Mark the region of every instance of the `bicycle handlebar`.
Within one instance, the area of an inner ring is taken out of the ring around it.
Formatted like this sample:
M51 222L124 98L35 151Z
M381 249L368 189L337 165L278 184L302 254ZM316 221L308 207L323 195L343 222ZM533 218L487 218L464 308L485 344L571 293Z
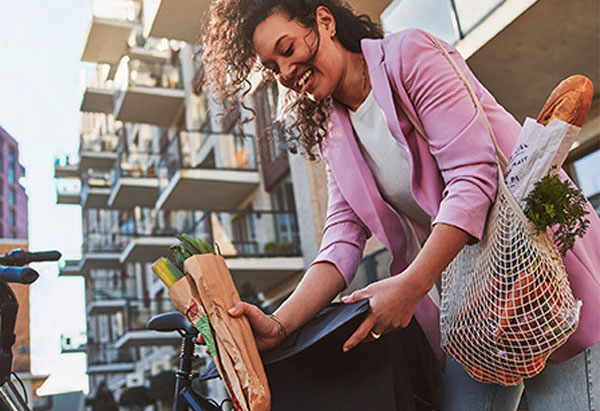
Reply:
M57 251L51 251L33 252L25 251L21 249L16 249L11 251L11 252L0 257L0 265L13 266L23 266L32 262L52 261L56 261L61 258L61 253Z
M0 266L0 279L10 283L30 284L37 280L39 275L36 271L31 268L27 267L22 267Z

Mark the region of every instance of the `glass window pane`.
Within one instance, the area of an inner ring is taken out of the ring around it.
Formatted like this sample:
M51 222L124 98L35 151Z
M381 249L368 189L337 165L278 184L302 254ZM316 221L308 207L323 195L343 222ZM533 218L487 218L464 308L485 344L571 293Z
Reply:
M574 162L574 164L580 188L585 195L589 197L600 192L600 149Z
M390 33L409 28L421 28L450 43L455 43L459 38L459 34L454 20L453 13L451 9L450 0L394 0L384 11L381 16L382 23L385 31Z
M457 14L463 33L466 33L481 22L494 8L504 2L504 0L453 0L455 4Z

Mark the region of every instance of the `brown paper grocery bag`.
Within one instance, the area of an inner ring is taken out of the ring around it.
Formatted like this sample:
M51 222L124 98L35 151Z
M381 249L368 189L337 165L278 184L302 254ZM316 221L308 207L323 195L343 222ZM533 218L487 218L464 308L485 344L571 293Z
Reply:
M217 366L231 396L236 398L241 409L245 411L270 411L270 392L267 380L250 325L246 317L236 318L229 317L227 310L240 300L239 296L223 257L212 254L190 256L185 262L185 271L192 279L214 333L218 354Z
M210 354L220 374L225 375L223 366L215 344L214 337L209 325L207 325L208 330L203 328L204 319L207 316L201 301L195 284L191 276L186 275L172 285L168 292L170 298L178 311L182 313L201 333L209 349ZM222 378L230 394L235 386L236 392L243 392L237 381L230 381L226 378ZM242 397L242 401L236 401L237 408L248 409L241 406L246 403Z

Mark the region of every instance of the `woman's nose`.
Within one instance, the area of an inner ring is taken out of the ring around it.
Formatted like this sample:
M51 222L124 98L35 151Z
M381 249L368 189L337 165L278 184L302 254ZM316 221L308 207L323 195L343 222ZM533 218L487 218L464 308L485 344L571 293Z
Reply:
M295 74L295 66L291 65L282 65L280 71L279 75L281 82L285 84L289 84L293 81Z

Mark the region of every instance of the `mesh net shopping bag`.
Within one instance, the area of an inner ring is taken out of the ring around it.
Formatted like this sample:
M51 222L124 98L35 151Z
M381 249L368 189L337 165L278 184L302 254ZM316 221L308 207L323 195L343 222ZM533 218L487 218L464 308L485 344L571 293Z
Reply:
M577 327L581 302L576 301L571 290L565 268L556 246L547 232L538 234L505 184L504 176L507 160L497 144L492 128L480 103L462 71L435 37L430 36L462 80L486 125L495 148L499 171L497 196L489 214L485 230L480 243L465 246L442 274L442 301L440 309L441 344L444 351L461 364L473 378L481 382L496 383L507 386L519 384L522 379L534 376L542 370L550 354L563 344ZM427 136L422 126L401 103L402 109L419 134L428 142Z
M505 385L516 385L524 378L532 377L542 370L549 355L556 349L561 346L577 327L579 315L579 304L574 299L560 255L548 233L538 234L506 188L501 174L497 197L490 213L486 230L482 239L478 244L465 247L442 274L442 303L440 317L440 326L442 337L442 348L465 368L472 377L483 382L493 382Z

